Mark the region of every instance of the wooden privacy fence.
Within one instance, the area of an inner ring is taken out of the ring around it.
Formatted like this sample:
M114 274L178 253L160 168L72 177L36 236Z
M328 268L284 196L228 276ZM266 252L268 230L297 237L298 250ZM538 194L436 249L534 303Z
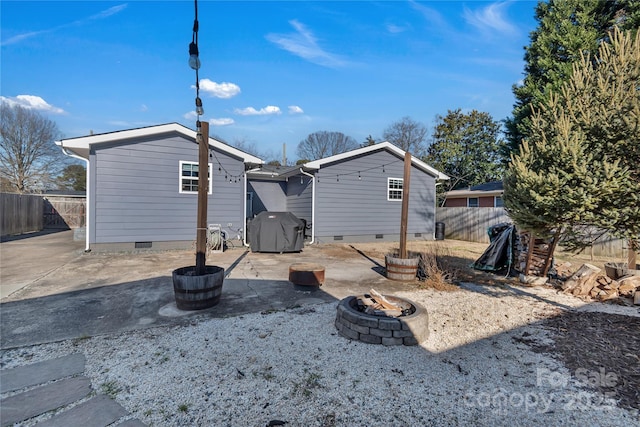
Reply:
M85 226L86 201L86 197L74 197L66 196L48 195L44 197L44 209L43 213L44 219L44 228L63 229L73 229Z
M445 224L445 238L450 239L489 244L489 240L487 228L505 222L511 223L512 221L503 208L478 208L456 207L438 207L436 210L436 221L441 222ZM586 249L585 253L595 256L599 256L626 259L627 253L627 243L623 240L606 235L596 241L594 245Z
M478 208L456 207L439 207L436 211L436 221L441 222L445 224L445 238L472 242L489 243L489 238L487 232L488 227L507 222L511 224L511 220L503 208Z
M4 236L20 234L30 232L39 231L43 229L43 197L36 195L13 194L7 193L0 193L0 204L2 213L0 234Z

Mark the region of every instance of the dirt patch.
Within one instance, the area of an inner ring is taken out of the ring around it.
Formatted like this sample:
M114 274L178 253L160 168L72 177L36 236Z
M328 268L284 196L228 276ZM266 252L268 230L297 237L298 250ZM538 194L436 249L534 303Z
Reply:
M575 377L605 397L610 397L618 401L618 406L630 409L640 409L640 318L600 312L567 312L560 316L542 321L543 327L550 331L554 342L550 345L541 345L531 341L524 340L534 351L547 353L560 360Z

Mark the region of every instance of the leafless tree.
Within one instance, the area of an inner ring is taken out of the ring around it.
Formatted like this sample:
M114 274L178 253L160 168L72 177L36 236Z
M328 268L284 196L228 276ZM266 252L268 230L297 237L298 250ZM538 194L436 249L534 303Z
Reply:
M417 157L422 157L425 152L425 140L427 133L427 127L423 124L414 120L407 116L400 120L391 124L383 133L383 139L412 154Z
M56 123L44 117L35 111L19 106L3 102L0 106L0 177L9 183L11 190L20 193L39 191L51 186L59 173L69 162L60 149L54 145L54 140L60 135Z
M297 156L302 159L315 160L349 151L359 147L359 145L355 139L351 137L339 132L318 131L309 135L297 145Z

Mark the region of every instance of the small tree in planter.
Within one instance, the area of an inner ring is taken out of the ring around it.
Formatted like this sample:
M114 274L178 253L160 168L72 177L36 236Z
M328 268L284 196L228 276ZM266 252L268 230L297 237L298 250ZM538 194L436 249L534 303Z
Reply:
M412 257L408 257L407 252L407 232L408 214L409 192L411 165L411 154L406 151L404 161L403 192L401 216L400 237L400 249L399 254L386 254L385 259L386 275L389 280L410 281L415 280L420 258L416 256Z
M177 308L185 310L195 310L208 308L217 304L220 300L224 276L224 270L221 266L206 266L206 248L208 185L209 122L200 122L199 117L204 113L199 95L199 79L198 72L200 65L197 35L198 31L197 8L197 0L194 0L195 6L195 17L193 29L193 37L189 47L189 66L196 71L196 113L198 117L196 124L196 141L199 145L197 222L196 241L196 265L179 268L173 271L172 275Z

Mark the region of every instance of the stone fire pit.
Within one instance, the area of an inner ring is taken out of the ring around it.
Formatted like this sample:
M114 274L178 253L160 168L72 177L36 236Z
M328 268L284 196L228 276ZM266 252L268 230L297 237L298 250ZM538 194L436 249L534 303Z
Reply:
M403 308L401 316L389 316L382 313L376 314L364 313L362 299L371 297L368 295L350 296L341 300L337 307L337 313L335 325L340 335L347 338L373 344L392 345L417 345L425 341L429 335L427 310L415 302L397 297L385 295L384 297L390 302Z

